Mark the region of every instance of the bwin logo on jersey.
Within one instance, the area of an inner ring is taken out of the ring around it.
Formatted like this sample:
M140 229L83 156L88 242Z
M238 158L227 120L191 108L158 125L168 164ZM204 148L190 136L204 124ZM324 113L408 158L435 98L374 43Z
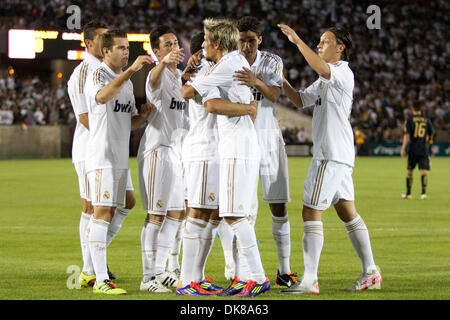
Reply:
M186 101L180 101L174 100L176 99L172 97L171 103L169 108L172 109L181 110L185 110L186 105L187 105Z
M122 104L118 102L118 100L115 101L115 106L113 111L116 112L123 112L130 113L131 111L131 103L129 100L127 104Z

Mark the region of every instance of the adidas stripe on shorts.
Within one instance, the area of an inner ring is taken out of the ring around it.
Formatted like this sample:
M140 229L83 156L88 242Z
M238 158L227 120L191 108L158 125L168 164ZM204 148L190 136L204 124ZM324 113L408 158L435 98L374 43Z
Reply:
M354 189L352 175L353 168L351 166L333 161L327 160L319 160L313 159L309 168L307 176L304 183L304 191L302 201L304 206L314 209L323 211L335 204L341 199L350 201L354 201Z
M257 193L259 173L259 162L257 161L238 159L220 159L219 196L219 217L246 217L254 213L258 206L258 200Z
M204 161L188 161L184 162L185 173L184 177L186 182L188 206L192 208L209 209L217 209L219 204L219 170L220 168L219 161L209 160Z
M102 169L99 169L88 172L88 178L91 201L93 206L100 206L121 207L125 206L125 197L127 184L129 173L129 169L121 169L106 168Z
M167 211L176 210L185 210L184 195L184 186L181 161L176 156L172 149L168 147L158 147L138 163L139 171L139 180L140 190L143 207L149 214L160 215L166 215Z

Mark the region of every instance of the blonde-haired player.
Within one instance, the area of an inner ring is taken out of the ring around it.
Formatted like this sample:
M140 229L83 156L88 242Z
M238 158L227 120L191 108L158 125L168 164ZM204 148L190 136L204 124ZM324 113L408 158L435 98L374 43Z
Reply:
M250 224L248 217L257 204L257 188L260 153L255 129L251 117L247 115L234 116L221 114L214 103L215 98L203 102L208 112L218 112L217 120L219 139L218 149L220 161L219 190L219 214L232 228L240 244L241 249L251 269L251 280L247 281L237 296L246 297L253 297L263 293L270 289L270 283L265 274L256 240L255 230ZM236 103L249 104L251 100L251 94L249 88L233 78L234 72L245 67L249 68L248 61L236 50L239 39L239 32L235 24L228 20L204 19L205 41L203 45L207 58L216 62L215 66L210 69L205 75L194 79L191 85L184 85L182 91L184 98L193 98L197 93L205 99L219 93L222 98Z
M183 254L179 287L176 293L191 296L208 295L220 293L223 289L212 284L213 279L205 276L204 272L206 261L211 250L218 226L221 221L218 210L219 200L219 169L217 114L206 111L201 96L197 95L189 101L189 116L190 128L184 140L182 153L184 166L189 210L183 242ZM184 74L195 73L195 77L202 77L214 66L215 62L204 57L201 49L204 41L204 33L200 33L191 38L191 52L196 52L190 59ZM253 105L235 104L221 98L219 93L213 97L218 99L217 108L221 108L223 113L235 109L240 110L242 115L249 114L253 109L256 113L256 103Z

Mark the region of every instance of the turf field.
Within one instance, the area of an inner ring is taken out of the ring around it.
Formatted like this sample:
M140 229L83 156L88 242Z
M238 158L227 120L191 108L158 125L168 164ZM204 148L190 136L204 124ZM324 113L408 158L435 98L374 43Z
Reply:
M280 294L274 278L277 267L277 256L271 230L271 218L268 206L260 202L256 231L264 267L272 283L272 290L256 299L299 300L433 300L450 299L450 203L448 178L450 171L449 158L433 158L432 169L429 173L428 200L424 201L418 200L420 189L420 178L416 169L413 187L413 200L401 200L400 195L404 192L406 159L396 158L357 158L354 176L357 208L369 228L375 260L382 270L383 281L382 290L358 293L348 293L344 289L353 283L360 273L360 263L347 237L345 228L332 208L326 211L323 218L325 239L319 270L320 295L293 296ZM126 296L114 297L94 295L90 289L69 289L76 270L82 265L78 231L78 226L81 209L75 172L70 159L0 161L0 300L92 300L96 299L171 300L190 299L172 294L143 293L139 291L142 269L141 265L140 234L145 214L141 207L138 186L136 158L132 158L130 163L138 204L125 221L123 227L108 249L108 264L117 277L116 284L128 291ZM311 158L289 158L292 202L288 204L291 227L292 247L291 269L301 276L303 269L301 241L303 230L301 219L301 199L303 183ZM226 286L227 282L223 277L224 261L220 241L217 237L207 264L206 273L216 279L217 284ZM201 300L222 300L228 298L212 297Z

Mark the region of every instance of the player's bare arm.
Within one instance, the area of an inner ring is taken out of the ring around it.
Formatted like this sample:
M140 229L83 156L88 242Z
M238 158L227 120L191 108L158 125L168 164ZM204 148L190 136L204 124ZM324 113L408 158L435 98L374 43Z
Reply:
M276 86L268 86L261 80L254 75L250 69L244 67L243 70L239 70L235 72L234 78L239 81L241 81L240 84L249 86L250 87L254 87L266 98L273 102L277 101L281 93L281 88Z
M215 98L217 99L212 99L205 102L204 106L206 111L212 113L224 115L232 117L236 116L240 116L249 115L252 119L253 122L257 115L257 110L258 102L255 100L250 102L250 104L233 103L228 100L220 98Z
M293 88L286 78L283 77L283 89L285 94L288 98L296 107L301 108L303 107L303 104L300 95L300 93Z
M194 97L197 93L193 86L187 85L183 85L182 90L181 88L181 93L184 99L190 99Z
M84 114L79 114L78 118L79 118L80 123L84 125L89 131L89 120L88 113L82 113Z
M408 144L410 140L410 135L409 133L405 133L403 137L403 141L401 149L401 156L402 158L406 157L406 147Z
M326 61L323 59L310 48L303 41L292 28L284 24L278 24L277 26L281 29L282 33L289 39L289 41L295 44L310 66L316 72L322 77L326 79L330 79L331 71L330 73L330 68ZM321 48L320 46L328 45L329 44L324 42L323 44L319 44L318 48L320 53ZM328 39L323 41L330 41ZM333 60L328 62L334 62ZM322 43L322 38L320 42Z
M116 96L125 84L131 77L135 73L142 69L143 65L148 64L152 64L154 63L150 56L145 55L141 55L136 59L132 65L119 76L98 91L95 98L97 102L103 104L112 99Z
M164 69L170 65L177 65L184 60L184 48L178 49L173 48L171 52L164 57L160 62L152 71L150 78L149 84L152 90L158 89L163 75Z
M140 108L140 113L132 118L131 121L131 131L135 130L141 127L147 120L150 114L155 108L155 106L151 103L145 103L147 104L142 104Z

